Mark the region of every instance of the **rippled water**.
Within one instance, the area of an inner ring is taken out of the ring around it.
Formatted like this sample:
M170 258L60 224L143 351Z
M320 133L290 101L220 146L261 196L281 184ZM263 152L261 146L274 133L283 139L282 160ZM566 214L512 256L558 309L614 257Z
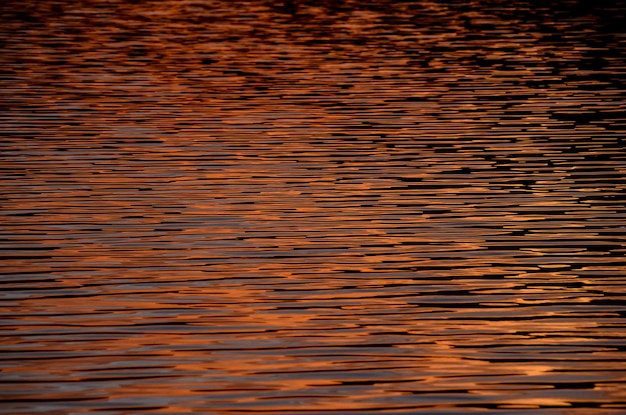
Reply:
M625 302L626 284L626 159L625 146L626 4L612 1L514 2L486 1L233 1L221 0L49 1L5 0L0 8L0 78L2 113L1 289L2 321L0 412L8 414L154 413L255 414L622 414L626 412Z

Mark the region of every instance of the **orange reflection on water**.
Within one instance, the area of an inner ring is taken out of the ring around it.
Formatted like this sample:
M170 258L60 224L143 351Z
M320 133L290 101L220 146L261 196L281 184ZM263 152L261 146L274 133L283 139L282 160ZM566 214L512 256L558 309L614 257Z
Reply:
M257 0L241 2L122 2L70 4L8 1L0 10L4 28L0 84L4 89L2 251L3 356L0 366L7 411L26 414L46 412L265 413L480 412L527 409L566 414L617 414L624 409L623 307L624 241L623 69L624 49L615 24L625 9L581 11L572 5L488 5L483 2L445 4L426 1L297 1L293 5Z

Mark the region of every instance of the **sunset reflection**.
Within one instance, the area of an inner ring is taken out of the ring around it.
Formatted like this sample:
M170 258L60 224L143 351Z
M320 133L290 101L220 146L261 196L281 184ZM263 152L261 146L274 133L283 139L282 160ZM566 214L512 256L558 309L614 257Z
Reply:
M626 238L624 129L624 2L568 1L554 5L527 0L510 3L367 0L124 1L88 2L6 0L0 5L2 114L2 283L3 327L0 412L13 414L154 413L242 414L511 413L618 415L626 410L623 305Z

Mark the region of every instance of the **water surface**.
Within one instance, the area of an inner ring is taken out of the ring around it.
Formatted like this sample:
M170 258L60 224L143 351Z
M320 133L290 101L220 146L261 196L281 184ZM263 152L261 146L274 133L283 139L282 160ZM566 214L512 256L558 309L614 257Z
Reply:
M378 414L622 414L626 411L625 302L626 247L625 60L624 2L563 1L556 7L533 1L299 1L286 3L258 0L6 1L0 6L1 170L1 288L2 322L0 412L8 414Z

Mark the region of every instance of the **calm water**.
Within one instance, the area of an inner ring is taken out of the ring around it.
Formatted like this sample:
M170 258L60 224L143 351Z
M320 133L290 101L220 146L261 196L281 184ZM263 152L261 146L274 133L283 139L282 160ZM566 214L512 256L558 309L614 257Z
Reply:
M547 2L346 0L342 1L112 0L53 1L5 0L0 7L1 169L1 290L2 320L0 412L4 414L380 414L626 414L626 151L626 31L624 2L592 1Z

